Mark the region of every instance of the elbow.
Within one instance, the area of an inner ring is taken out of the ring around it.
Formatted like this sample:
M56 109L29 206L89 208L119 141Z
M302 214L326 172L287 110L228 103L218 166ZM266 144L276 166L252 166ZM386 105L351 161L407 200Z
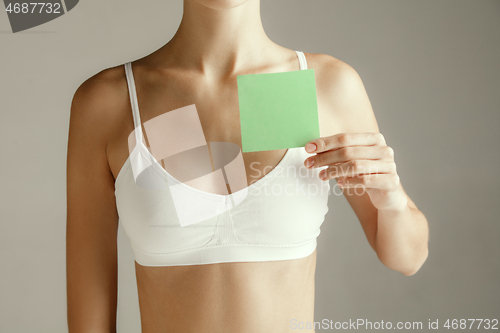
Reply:
M411 276L415 274L416 274L416 272L420 269L418 268L416 269L415 269L407 271L402 271L401 273L406 276Z
M427 259L428 257L428 248L426 247L424 252L420 257L419 259L414 261L414 265L413 265L408 269L400 271L403 275L407 276L411 276L417 273L423 265Z

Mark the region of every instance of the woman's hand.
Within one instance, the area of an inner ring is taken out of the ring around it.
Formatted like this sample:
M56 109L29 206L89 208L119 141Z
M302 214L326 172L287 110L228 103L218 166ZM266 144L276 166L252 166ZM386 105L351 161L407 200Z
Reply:
M317 154L306 159L304 164L308 169L329 166L320 172L319 176L322 180L337 179L337 184L343 189L354 189L354 193L360 195L366 191L375 207L380 210L404 210L408 204L407 197L401 186L394 159L394 150L387 146L382 133L341 133L329 137L319 138L308 143L305 147L307 152Z

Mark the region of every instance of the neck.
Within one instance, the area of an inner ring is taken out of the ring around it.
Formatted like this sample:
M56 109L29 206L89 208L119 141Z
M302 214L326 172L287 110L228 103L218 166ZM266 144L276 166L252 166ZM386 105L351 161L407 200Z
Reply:
M263 28L260 13L260 0L248 0L242 4L229 8L217 8L209 7L196 1L185 0L183 16L179 27L175 35L165 46L165 50L178 66L188 69L198 71L205 75L220 77L233 75L243 68L263 61L270 48L278 46L268 38Z

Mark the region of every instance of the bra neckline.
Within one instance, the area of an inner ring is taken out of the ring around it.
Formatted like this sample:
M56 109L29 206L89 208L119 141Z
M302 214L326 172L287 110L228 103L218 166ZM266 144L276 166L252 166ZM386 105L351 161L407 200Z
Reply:
M141 142L133 148L135 149L139 149L147 155L148 159L152 161L151 166L162 178L176 186L181 190L209 198L213 198L217 200L227 200L228 198L237 196L254 188L258 188L272 179L289 163L291 159L298 149L303 149L303 147L288 148L285 154L275 167L265 175L249 185L235 192L226 195L207 192L187 185L177 179L162 167L143 143ZM122 174L126 166L132 162L130 158L134 154L130 153L123 167L119 172L115 181L115 188L122 176Z

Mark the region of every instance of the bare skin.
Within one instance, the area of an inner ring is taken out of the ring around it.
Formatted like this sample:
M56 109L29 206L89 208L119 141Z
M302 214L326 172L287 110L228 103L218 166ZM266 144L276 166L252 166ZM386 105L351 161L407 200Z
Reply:
M114 193L114 181L129 155L127 138L133 130L133 119L123 66L117 66L102 71L84 82L75 93L71 111L68 152L67 284L68 298L68 323L70 332L115 332L117 295L117 237L118 218ZM232 142L241 146L236 77L241 74L291 71L300 69L295 51L277 45L268 39L261 26L258 0L186 0L183 20L175 37L156 52L132 62L142 123L161 114L187 105L196 104L206 141ZM317 251L306 258L272 262L234 263L165 267L146 267L135 263L140 305L142 332L235 332L291 332L290 321L312 322L314 318L314 281ZM315 69L321 134L325 136L348 132L378 132L377 124L366 92L357 73L347 64L329 55L305 53L309 68ZM247 172L248 184L260 178L282 159L286 150L244 153L245 169L260 169L260 173ZM366 197L346 196L359 218L367 239L374 249L377 226L377 211Z

